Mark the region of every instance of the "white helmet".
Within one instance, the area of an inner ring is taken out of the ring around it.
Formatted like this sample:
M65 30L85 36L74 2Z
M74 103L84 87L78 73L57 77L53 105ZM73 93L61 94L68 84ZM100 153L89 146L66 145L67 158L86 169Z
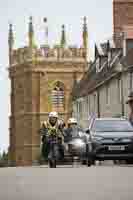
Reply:
M49 114L49 118L52 117L58 118L58 113L56 112L50 112Z
M77 124L77 120L74 118L69 118L68 123L69 124Z

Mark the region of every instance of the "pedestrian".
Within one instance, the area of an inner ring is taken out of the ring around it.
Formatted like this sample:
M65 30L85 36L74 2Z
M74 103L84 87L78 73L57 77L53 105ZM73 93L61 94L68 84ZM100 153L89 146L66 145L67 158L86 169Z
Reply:
M128 101L127 99L126 104L130 105L129 106L130 111L129 116L129 120L132 125L133 125L133 91L131 91L128 96Z

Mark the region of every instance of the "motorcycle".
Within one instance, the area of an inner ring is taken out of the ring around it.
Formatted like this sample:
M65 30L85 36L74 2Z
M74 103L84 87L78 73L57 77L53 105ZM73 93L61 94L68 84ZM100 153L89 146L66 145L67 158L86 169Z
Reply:
M67 153L71 158L72 164L74 164L74 162L78 160L79 161L85 164L87 164L88 167L90 167L92 163L91 162L91 157L89 156L90 150L91 152L90 146L91 148L89 141L89 139L86 133L81 129L73 129L71 133L72 137L65 143L65 149Z
M57 161L62 160L63 155L64 151L63 153L62 143L62 139L60 135L56 134L56 130L55 129L51 129L51 132L49 132L49 135L47 131L44 133L45 132L41 132L42 142L42 155L45 160L46 161L47 161L50 168L56 168L57 162Z
M64 152L62 146L62 138L57 136L49 136L48 139L49 148L48 155L48 163L50 168L56 168L57 162L57 161L62 160L62 158L65 156L61 154L65 153Z

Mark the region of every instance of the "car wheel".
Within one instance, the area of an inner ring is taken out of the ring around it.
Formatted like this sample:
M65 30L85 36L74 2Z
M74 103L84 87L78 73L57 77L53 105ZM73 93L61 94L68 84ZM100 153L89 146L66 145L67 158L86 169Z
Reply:
M91 163L92 161L92 165L96 165L96 163L95 159L92 159Z
M91 167L91 161L88 161L87 164L88 167Z
M133 164L133 159L128 159L130 160L126 160L126 164Z

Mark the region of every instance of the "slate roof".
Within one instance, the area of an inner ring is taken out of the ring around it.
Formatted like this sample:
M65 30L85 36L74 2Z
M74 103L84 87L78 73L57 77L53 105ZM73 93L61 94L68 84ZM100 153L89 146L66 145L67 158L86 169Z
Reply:
M94 62L93 62L84 76L81 81L74 86L72 96L73 94L73 100L77 99L78 98L83 97L92 92L98 87L107 81L108 81L113 77L119 75L120 72L115 70L118 63L121 63L124 68L125 69L129 67L133 66L133 49L129 50L130 51L126 54L128 55L124 57L122 55L123 52L122 49L118 48L110 48L110 51L112 51L112 57L110 63L112 64L111 67L108 63L107 50L106 46L104 46L104 55L99 55L101 59L102 62L100 63L102 64L100 72L96 72L96 59L98 58L95 58Z

